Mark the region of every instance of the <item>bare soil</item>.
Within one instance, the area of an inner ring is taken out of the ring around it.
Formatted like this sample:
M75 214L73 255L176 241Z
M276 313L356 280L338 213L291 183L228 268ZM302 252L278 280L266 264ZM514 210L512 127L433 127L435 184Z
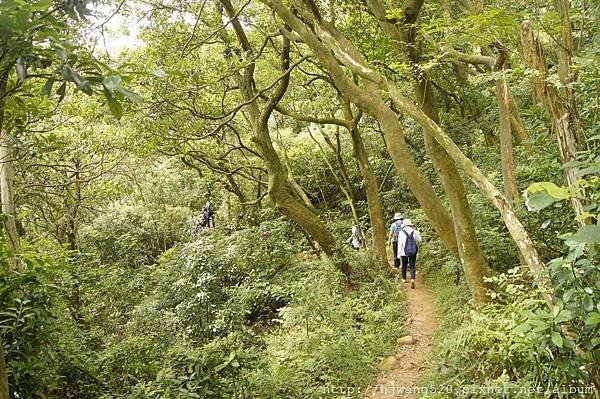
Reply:
M438 322L436 305L434 297L423 283L422 279L417 273L416 286L415 290L410 288L410 283L404 284L398 279L406 294L407 310L406 326L409 334L417 341L409 345L400 345L393 356L398 360L395 366L390 370L382 373L375 384L367 389L364 399L418 398L418 384L428 367L427 363L432 344L432 337Z

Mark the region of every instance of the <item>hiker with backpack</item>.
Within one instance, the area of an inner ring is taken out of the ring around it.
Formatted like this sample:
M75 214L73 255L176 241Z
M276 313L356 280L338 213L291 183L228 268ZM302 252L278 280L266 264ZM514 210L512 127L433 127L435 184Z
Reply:
M411 288L415 288L416 261L418 250L418 242L421 241L421 236L418 230L414 229L410 219L405 219L399 232L398 237L398 247L397 251L398 255L401 259L402 269L401 268L402 278L402 282L406 284L407 264L410 268Z
M215 214L213 206L211 202L207 200L207 202L202 209L203 227L214 228L215 226Z
M398 239L399 233L402 227L403 220L403 216L399 213L395 213L393 218L393 222L391 223L388 235L388 245L390 242L392 246L393 258L393 264L395 269L398 269L400 265L400 259L397 252L398 246Z

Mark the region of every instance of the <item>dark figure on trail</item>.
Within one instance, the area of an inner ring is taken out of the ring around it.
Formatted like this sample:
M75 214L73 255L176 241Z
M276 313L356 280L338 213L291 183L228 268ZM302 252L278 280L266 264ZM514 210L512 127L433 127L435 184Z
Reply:
M418 230L414 229L412 225L412 221L409 219L405 219L400 230L398 238L398 245L397 254L401 257L402 267L402 282L407 283L406 275L407 271L407 264L410 268L411 288L415 289L416 261L418 250L418 242L421 241L421 236Z
M211 202L209 201L208 200L202 209L202 225L203 227L214 228L215 226L215 214L213 206Z
M395 269L398 269L400 265L400 259L397 252L398 244L398 236L403 224L403 216L399 213L395 213L393 218L393 222L391 223L388 235L388 244L391 243L393 251L393 265Z
M356 222L353 222L351 236L345 241L351 245L353 249L358 250L359 250L362 244L361 242L361 238L360 229Z
M189 221L191 237L193 238L200 234L203 228L203 218L201 214L200 216L199 216L195 218L191 216L190 217Z

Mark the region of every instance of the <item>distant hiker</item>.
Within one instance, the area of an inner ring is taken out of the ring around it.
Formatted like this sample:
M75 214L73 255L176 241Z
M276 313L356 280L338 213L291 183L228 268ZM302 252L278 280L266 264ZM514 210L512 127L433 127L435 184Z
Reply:
M353 222L351 235L346 242L350 244L354 250L359 250L361 246L361 238L360 229L356 222Z
M214 208L211 202L209 201L208 200L202 209L203 227L214 228L215 226L215 215Z
M402 268L402 282L406 284L407 263L410 268L411 288L415 288L416 261L418 250L418 242L421 241L421 236L418 230L414 229L410 219L404 219L398 238L398 254L401 258Z
M397 252L398 244L398 237L400 230L402 227L403 220L403 216L399 213L395 213L393 218L393 222L391 223L388 235L388 243L391 243L393 251L393 256L394 268L398 269L400 265L400 260Z

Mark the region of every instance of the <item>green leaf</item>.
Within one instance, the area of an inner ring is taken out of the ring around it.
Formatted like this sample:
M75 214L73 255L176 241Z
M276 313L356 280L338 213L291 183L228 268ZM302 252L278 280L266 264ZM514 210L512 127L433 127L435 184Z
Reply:
M39 0L33 4L31 8L34 11L46 11L52 4L52 0Z
M112 93L113 90L117 88L120 83L122 79L121 76L117 75L113 75L105 78L102 83L103 83L104 87L107 89Z
M520 335L523 334L531 329L532 326L527 322L526 322L519 325L512 330L512 333L516 335Z
M75 83L78 89L88 95L92 95L93 91L90 82L86 79L82 77L79 73L74 70L68 65L63 65L61 71L62 75L64 79Z
M550 182L537 182L539 183L534 183L530 185L527 189L527 193L545 192L552 197L558 200L562 200L567 199L571 197L571 195L568 189L563 187L559 187L555 184Z
M571 320L575 317L574 316L572 312L568 310L563 310L556 316L555 321L557 323L559 323Z
M56 53L59 58L62 62L66 62L67 60L67 53L65 49L61 47L56 47L55 50Z
M553 333L552 331L551 338L552 341L557 347L562 348L563 346L563 339L561 335L558 332L554 331Z
M525 203L529 211L532 212L538 211L545 208L550 205L556 202L557 200L544 192L535 192L537 193L527 194Z
M63 65L61 69L61 74L62 76L65 80L74 82L74 72L72 68L68 65Z
M572 296L575 292L576 290L575 288L571 288L563 293L563 302L567 303Z
M560 238L567 241L581 242L589 244L592 244L600 242L600 225L586 225L579 228L577 232L573 234L569 234L561 235Z
M589 312L590 311L594 309L594 303L592 297L588 295L585 295L583 298L583 305L585 310Z
M42 88L41 92L41 96L44 97L48 97L50 96L52 87L56 78L52 77L48 79Z
M591 313L589 317L586 319L585 324L588 325L595 325L599 323L600 323L600 313Z
M59 96L58 101L59 102L60 102L64 99L66 92L66 82L63 82L57 91L57 95Z
M112 114L115 118L120 119L121 119L123 112L123 108L121 104L116 98L112 97L107 97L107 103Z
M116 90L133 102L139 102L143 101L143 98L138 94L127 89L121 87L117 87Z
M534 319L529 321L534 327L533 331L536 332L544 331L545 330L549 327L547 323L541 320Z

